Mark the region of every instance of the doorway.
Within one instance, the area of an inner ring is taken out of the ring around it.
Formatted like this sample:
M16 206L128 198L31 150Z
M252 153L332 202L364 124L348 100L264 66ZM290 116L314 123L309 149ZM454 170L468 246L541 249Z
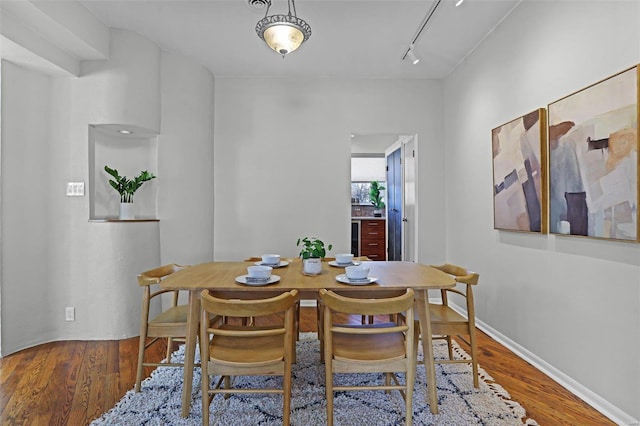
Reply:
M416 203L417 199L416 178L418 152L417 147L418 134L351 134L352 180L352 237L356 237L354 247L358 245L357 236L360 231L354 230L354 223L359 222L353 212L363 206L354 204L353 186L354 180L358 181L363 179L382 181L386 188L383 201L387 204L384 210L387 260L402 260L415 262L417 258L417 219ZM377 158L382 161L381 175L362 177L360 170L354 171L354 159L361 159L366 158L372 160Z
M400 136L397 141L384 152L387 160L387 182L388 188L387 193L388 201L387 210L388 260L416 262L417 258L416 184L417 140L417 134L412 135Z

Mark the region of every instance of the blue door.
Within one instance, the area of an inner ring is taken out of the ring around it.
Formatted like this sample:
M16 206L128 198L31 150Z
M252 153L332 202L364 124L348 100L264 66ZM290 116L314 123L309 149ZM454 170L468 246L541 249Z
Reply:
M402 164L401 149L399 148L387 156L387 207L388 253L387 260L392 261L398 261L402 260L402 190L403 185L402 178Z

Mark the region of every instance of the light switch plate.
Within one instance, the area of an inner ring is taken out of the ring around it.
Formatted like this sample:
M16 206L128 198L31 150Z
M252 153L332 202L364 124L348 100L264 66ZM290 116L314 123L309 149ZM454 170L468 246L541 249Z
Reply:
M69 196L84 196L84 182L68 182L67 184L66 191L66 195Z
M75 308L73 307L65 307L65 320L68 321L75 321Z

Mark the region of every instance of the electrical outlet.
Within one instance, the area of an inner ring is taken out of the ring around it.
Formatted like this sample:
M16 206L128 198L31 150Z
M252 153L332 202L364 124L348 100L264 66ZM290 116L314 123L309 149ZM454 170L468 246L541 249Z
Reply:
M66 307L65 310L65 317L66 321L74 321L75 319L75 308L73 307Z

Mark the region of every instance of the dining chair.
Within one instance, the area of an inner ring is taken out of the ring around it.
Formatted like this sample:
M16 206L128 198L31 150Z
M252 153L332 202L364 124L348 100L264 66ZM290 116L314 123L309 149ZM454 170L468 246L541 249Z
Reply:
M216 394L223 394L226 398L233 394L255 394L262 393L283 395L283 425L290 425L290 415L293 355L295 351L295 330L294 326L295 308L298 298L298 290L292 290L271 298L246 300L236 299L226 299L205 289L201 294L201 324L208 324L208 327L201 327L200 336L202 404L203 425L209 425L209 406ZM283 376L283 384L281 388L272 387L252 388L234 388L230 377L241 376ZM231 324L222 319L226 317L254 318L285 313L281 324L268 326ZM212 375L221 376L214 387L210 387L210 379Z
M138 285L143 288L140 323L140 329L139 346L135 392L140 392L144 366L167 367L183 367L183 363L171 363L171 353L174 340L184 341L187 331L188 305L178 305L179 292L175 290L163 290L153 286L160 283L162 279L186 267L175 264L169 264L143 272L137 276ZM162 338L167 338L166 362L156 363L144 361L145 350ZM172 293L173 295L170 307L151 319L149 318L150 312L150 305L153 299L165 293ZM146 342L148 338L153 338L150 342Z
M300 336L300 299L296 303L295 327L296 333L296 340L299 340ZM245 262L262 262L262 257L253 256L248 258L244 259ZM254 320L253 318L243 318L243 324L245 325L249 324L253 324Z
M405 401L405 425L412 425L412 403L415 378L417 330L413 321L402 321L407 318L413 318L414 290L408 289L401 296L376 299L363 299L347 297L322 288L319 293L324 307L324 350L327 410L327 425L333 425L334 400L334 392L343 391L382 390L386 391L399 390ZM345 386L333 384L335 373L351 374L364 373L382 373L384 377L384 384L365 383ZM373 324L349 324L348 315L385 315L403 313L397 322ZM405 373L404 384L400 383L395 373Z
M429 303L429 310L431 322L433 340L441 339L446 340L448 348L448 360L436 360L435 363L445 364L464 363L472 365L474 387L478 389L478 370L477 347L475 324L475 316L473 292L473 286L478 284L479 274L469 271L463 267L451 264L445 264L432 267L453 276L456 282L463 286L441 290L441 303ZM452 336L456 336L471 348L471 359L454 359L452 341ZM453 295L462 297L466 305L466 317L457 312L449 306L449 298ZM469 341L465 339L461 336L469 336Z
M321 333L323 308L321 305L321 301L317 299L317 307L316 311L317 317L317 322L319 333L319 338L322 343ZM352 259L356 262L371 261L371 259L366 256L357 256ZM369 318L363 314L361 317L361 323L364 324L368 321L369 323L373 323L373 317ZM323 260L327 262L335 261L335 257L327 257ZM323 355L321 350L321 360Z

